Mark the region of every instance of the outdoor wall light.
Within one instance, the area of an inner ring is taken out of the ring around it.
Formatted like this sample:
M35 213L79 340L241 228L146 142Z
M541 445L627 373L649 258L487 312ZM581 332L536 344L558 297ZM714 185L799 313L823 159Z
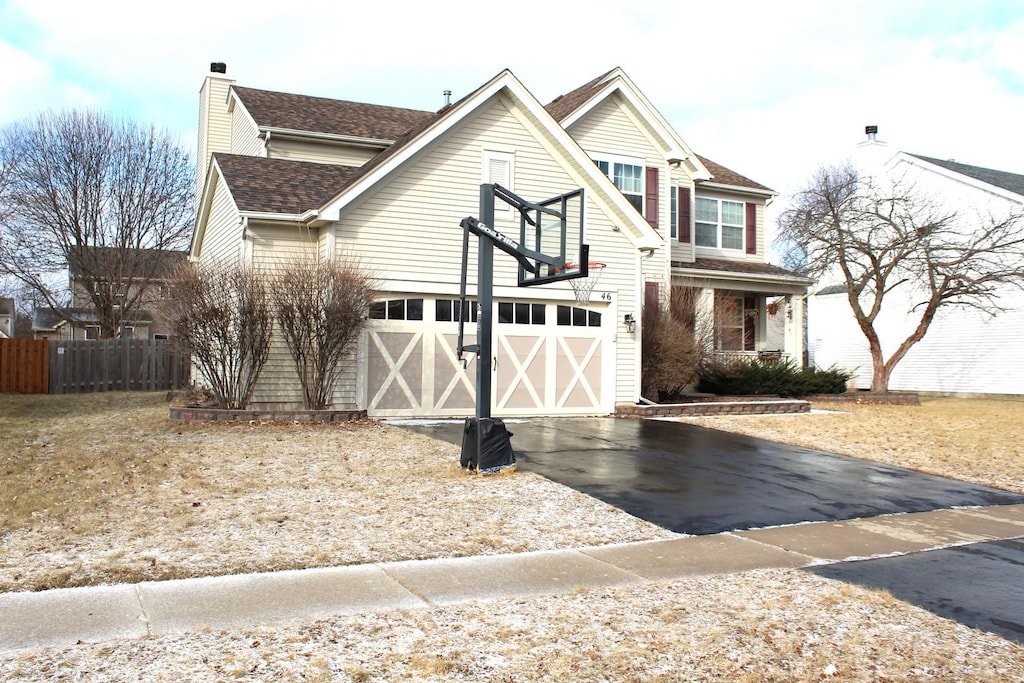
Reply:
M624 325L626 326L627 332L631 333L635 333L636 324L636 320L632 313L627 313L624 317Z

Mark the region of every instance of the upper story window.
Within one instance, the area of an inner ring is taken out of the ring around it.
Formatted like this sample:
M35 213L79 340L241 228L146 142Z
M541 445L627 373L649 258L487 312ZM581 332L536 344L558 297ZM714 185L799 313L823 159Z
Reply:
M744 250L744 202L697 197L696 202L696 215L695 219L696 233L695 243L697 246L739 250Z
M626 159L607 159L595 158L594 161L604 174L609 177L632 205L643 214L643 189L644 166L636 160Z

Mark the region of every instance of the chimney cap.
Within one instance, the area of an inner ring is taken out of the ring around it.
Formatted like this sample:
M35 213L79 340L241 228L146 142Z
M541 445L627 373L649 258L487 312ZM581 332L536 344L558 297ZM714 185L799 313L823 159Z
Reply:
M227 67L226 63L222 62L211 62L210 67L210 72L215 73L226 74Z
M878 133L878 125L869 125L865 127L865 134L870 135L874 135Z

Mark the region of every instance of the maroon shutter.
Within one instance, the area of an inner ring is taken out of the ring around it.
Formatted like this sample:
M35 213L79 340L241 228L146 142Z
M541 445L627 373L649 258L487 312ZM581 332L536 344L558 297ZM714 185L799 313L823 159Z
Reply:
M646 173L645 217L652 227L657 228L659 221L658 209L659 191L659 169L655 167L647 167Z
M743 351L754 351L755 347L757 316L757 303L755 297L745 297L744 301L743 320ZM749 204L747 206L754 206Z
M657 282L647 281L649 282L645 282L644 303L644 308L647 310L653 310L659 308L659 283Z
M756 204L747 202L746 207L746 254L757 254Z
M679 229L678 233L680 242L689 243L691 239L691 192L689 188L680 187L678 190L678 204L677 209L679 224Z

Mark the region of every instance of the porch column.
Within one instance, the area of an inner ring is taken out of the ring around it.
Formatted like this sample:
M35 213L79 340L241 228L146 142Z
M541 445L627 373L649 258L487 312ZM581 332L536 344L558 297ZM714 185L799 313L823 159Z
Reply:
M697 338L705 343L707 352L714 352L715 304L715 290L711 288L700 288L697 295L695 310L695 319L699 328L697 332Z

